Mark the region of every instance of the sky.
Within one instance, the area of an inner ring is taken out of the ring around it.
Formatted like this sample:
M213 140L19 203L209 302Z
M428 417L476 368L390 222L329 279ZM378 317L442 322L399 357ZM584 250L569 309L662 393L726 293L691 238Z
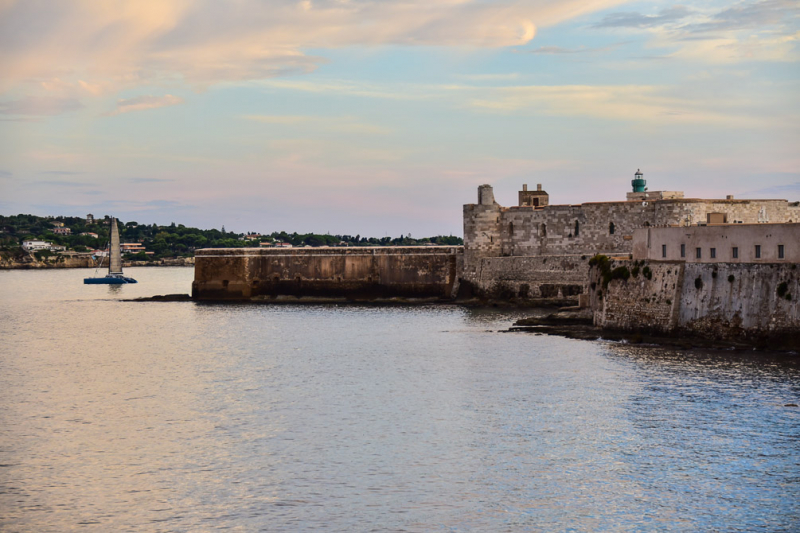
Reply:
M800 198L800 0L697 1L685 3L613 0L104 0L0 0L0 214L117 216L123 220L265 233L279 230L384 237L462 234L462 204L476 202L478 184L493 184L500 205L514 205L520 185L541 183L554 204L623 200L637 169L642 169L650 190L683 190L687 197Z

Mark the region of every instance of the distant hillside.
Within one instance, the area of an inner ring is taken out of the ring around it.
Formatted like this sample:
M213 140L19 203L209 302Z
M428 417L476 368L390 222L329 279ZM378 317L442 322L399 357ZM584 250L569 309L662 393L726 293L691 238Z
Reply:
M440 236L416 239L409 236L377 238L345 235L309 234L288 233L284 231L261 235L256 233L243 234L214 229L204 230L173 223L168 226L140 224L134 221L124 222L118 221L122 243L140 243L146 250L126 255L129 260L151 260L192 255L196 248L259 247L264 243L286 243L296 246L381 246L402 245L407 246L437 244L442 245L460 245L464 242L460 237ZM0 250L13 255L22 253L22 242L28 240L40 240L62 246L71 251L86 252L105 248L108 240L110 219L106 217L89 222L85 218L71 217L42 217L31 215L22 214L13 216L0 216Z

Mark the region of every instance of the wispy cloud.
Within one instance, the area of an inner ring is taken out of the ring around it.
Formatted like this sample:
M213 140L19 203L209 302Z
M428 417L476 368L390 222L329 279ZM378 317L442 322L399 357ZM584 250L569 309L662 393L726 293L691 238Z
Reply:
M134 177L132 178L128 178L127 181L133 183L163 183L176 181L174 179L166 178L160 178L138 177Z
M184 103L183 98L168 94L163 96L144 95L128 99L122 99L118 100L116 108L112 111L108 112L105 116L112 116L129 112L146 110L177 105Z
M612 45L601 47L588 48L584 47L574 48L566 48L558 46L543 46L529 50L516 50L517 53L522 53L538 55L553 55L570 54L593 53L609 51L617 48L626 43L616 43Z
M41 174L52 175L64 175L66 176L83 174L83 172L77 171L55 170L51 170L49 171L43 171L39 173Z
M724 10L713 15L706 21L686 25L682 29L688 32L713 32L757 29L766 26L795 26L800 18L800 4L795 0L764 0L759 2L749 3L742 3Z
M593 28L620 31L649 32L653 37L650 43L651 48L672 49L665 56L706 63L730 63L750 61L786 62L798 60L797 42L800 38L800 4L795 0L760 0L756 1L745 1L721 10L690 10L681 6L665 9L653 15L630 12L611 13L602 18Z
M745 195L750 195L754 196L770 194L780 195L793 194L800 195L800 182L796 182L788 184L772 186L753 190L742 193Z
M621 86L589 86L571 85L567 86L533 86L499 87L471 99L469 104L478 109L507 113L522 111L558 116L584 116L616 121L647 122L664 124L675 123L702 123L735 124L745 126L765 125L769 121L764 117L751 115L736 109L737 102L711 101L699 98L682 98L671 94L662 87L625 85Z
M592 26L595 28L649 28L663 25L669 23L673 23L686 18L691 14L691 11L682 6L676 6L670 8L664 9L655 15L646 15L636 12L626 12L614 13L607 15L597 23Z
M456 76L460 79L464 79L464 80L481 82L486 81L498 81L515 80L521 77L519 73L507 73L505 74L478 74L462 75Z
M36 185L49 186L64 187L75 188L82 187L86 187L89 185L83 182L64 180L38 180L34 182Z
M71 98L58 98L29 96L24 98L0 103L0 114L17 115L52 116L80 109L84 106L77 99Z
M385 134L391 132L388 128L361 122L355 118L346 116L342 117L314 116L306 115L247 115L240 118L252 121L289 127L310 127L316 130L321 130L348 133Z

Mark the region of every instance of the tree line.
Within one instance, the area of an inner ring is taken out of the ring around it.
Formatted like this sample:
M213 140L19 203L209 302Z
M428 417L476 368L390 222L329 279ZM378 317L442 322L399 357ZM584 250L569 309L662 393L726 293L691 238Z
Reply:
M117 222L122 242L141 243L149 253L128 254L130 259L151 260L172 257L191 256L196 249L207 248L261 247L261 243L286 243L296 246L415 246L432 244L441 245L462 245L464 240L455 236L435 236L416 239L408 235L381 238L344 235L338 235L277 231L246 240L246 236L255 234L255 232L242 233L228 232L225 228L204 230L173 223L168 226L153 224L140 224L135 221ZM22 242L28 240L40 240L63 246L69 250L84 252L105 248L109 240L110 230L110 217L100 218L91 223L81 217L43 217L27 214L9 216L0 215L0 250L17 254L22 252ZM68 235L54 233L56 223L61 223L72 232ZM97 237L81 233L95 233Z

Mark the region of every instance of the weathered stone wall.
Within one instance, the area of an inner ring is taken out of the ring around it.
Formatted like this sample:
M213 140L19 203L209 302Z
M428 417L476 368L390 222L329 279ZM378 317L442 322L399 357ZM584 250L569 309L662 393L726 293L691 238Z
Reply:
M497 257L479 258L471 263L468 271L465 266L461 271L461 296L501 300L515 299L523 301L529 299L568 299L577 300L579 295L585 293L588 279L588 256L561 255L557 256Z
M372 298L410 297L429 298L453 298L456 288L458 257L462 252L462 247L358 247L354 248L307 248L268 250L250 248L232 249L209 249L197 250L195 258L195 279L193 283L193 296L201 300L246 299L257 297L292 296Z
M705 335L722 338L729 337L794 333L800 336L800 271L797 264L713 264L686 264L678 321L679 328ZM780 297L778 289L785 282L786 292Z
M636 276L632 275L627 281L613 280L604 287L601 272L596 268L591 268L589 275L590 302L594 313L594 325L613 329L632 330L644 330L665 333L674 330L678 324L680 301L679 296L682 290L684 271L684 263L665 263L647 264L640 266ZM609 268L626 267L629 272L634 270L633 262L626 261L612 261ZM644 271L645 265L649 271Z
M600 272L594 267L590 272L591 303L596 325L614 329L651 331L675 334L686 332L717 339L733 339L793 337L800 338L800 267L796 264L739 264L723 263L711 264L672 262L649 262L640 266L639 275L626 280L613 280L603 288ZM611 266L625 266L632 271L635 263L623 260ZM652 272L649 280L643 273L644 265Z

